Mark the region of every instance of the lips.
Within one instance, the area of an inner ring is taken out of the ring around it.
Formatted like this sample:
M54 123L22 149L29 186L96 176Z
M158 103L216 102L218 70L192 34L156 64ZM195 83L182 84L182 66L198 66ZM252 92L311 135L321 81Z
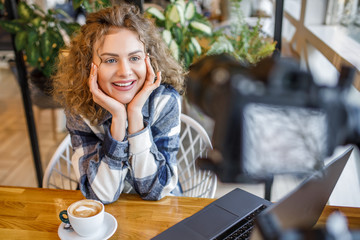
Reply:
M115 82L111 84L118 90L122 91L126 91L130 90L134 86L136 81L134 80L132 80L130 81Z

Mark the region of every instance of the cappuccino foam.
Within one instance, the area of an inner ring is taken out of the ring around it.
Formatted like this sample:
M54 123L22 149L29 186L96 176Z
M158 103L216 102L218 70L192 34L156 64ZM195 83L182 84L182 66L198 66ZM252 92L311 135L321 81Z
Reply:
M91 200L84 200L82 201L77 202L71 207L70 211L73 216L83 218L94 216L101 212L102 210L102 205L99 203L95 201Z

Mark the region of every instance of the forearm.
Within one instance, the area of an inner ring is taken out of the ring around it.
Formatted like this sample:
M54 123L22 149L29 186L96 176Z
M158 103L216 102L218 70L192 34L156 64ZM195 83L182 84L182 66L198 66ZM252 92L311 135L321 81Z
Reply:
M145 128L139 132L128 136L129 146L131 171L135 189L143 199L154 200L160 199L174 190L178 182L177 165L176 155L180 144L180 117L181 111L180 98L178 94L174 89L160 86L152 95L149 99L148 105L144 110L144 124Z
M142 113L141 109L135 109L129 108L127 109L128 121L128 131L129 135L134 134L144 129L144 122Z
M99 126L90 126L83 121L69 118L67 125L68 129L72 137L72 143L74 150L72 157L73 165L80 184L80 189L85 197L99 200L105 203L112 202L118 198L124 187L124 180L127 173L129 164L128 161L129 156L128 151L128 141L119 142L112 138L110 131L110 125L109 123Z
M83 156L77 158L75 154L72 161L76 161L80 163L79 165L80 173L80 189L83 194L86 198L95 199L99 200L104 203L110 203L118 199L124 187L126 174L128 173L128 168L125 163L117 160L113 160L107 157L106 156L99 161L97 161L97 156L91 159L87 159ZM112 167L115 165L123 165L117 168ZM87 165L86 169L83 167ZM117 163L113 162L117 161Z
M129 137L130 160L131 171L134 182L135 189L143 199L153 200L157 200L168 194L176 187L178 180L176 164L176 159L177 147L174 148L170 147L165 147L160 141L157 146L152 137L149 128L147 127L135 136ZM177 136L173 136L172 138L165 141L174 146L178 146L178 140ZM166 149L166 154L164 154L164 146Z

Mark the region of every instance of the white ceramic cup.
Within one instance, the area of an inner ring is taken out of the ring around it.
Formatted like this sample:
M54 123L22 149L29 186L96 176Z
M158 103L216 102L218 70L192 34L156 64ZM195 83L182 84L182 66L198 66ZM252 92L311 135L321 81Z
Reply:
M103 223L104 215L104 206L101 202L94 200L89 199L85 199L73 203L69 206L67 210L63 210L59 215L61 221L65 223L70 223L75 232L82 237L86 237L95 236L101 227Z

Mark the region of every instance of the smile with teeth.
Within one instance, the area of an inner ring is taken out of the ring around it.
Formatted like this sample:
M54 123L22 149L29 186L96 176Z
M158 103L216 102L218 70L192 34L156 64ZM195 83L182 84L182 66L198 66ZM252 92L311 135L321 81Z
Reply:
M112 83L117 86L122 87L130 86L134 81L130 81L132 82L122 83Z

